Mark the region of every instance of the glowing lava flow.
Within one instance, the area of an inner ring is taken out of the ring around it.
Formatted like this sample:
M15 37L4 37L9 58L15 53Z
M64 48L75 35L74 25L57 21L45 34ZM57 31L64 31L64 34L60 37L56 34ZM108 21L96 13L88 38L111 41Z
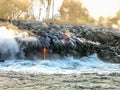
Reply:
M44 60L46 60L47 48L44 47L43 50L44 56Z

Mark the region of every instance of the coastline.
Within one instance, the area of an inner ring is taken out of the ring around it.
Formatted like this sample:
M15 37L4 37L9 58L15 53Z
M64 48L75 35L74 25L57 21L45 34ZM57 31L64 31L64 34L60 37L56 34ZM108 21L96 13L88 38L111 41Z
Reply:
M24 60L25 59L37 59L41 57L43 48L47 47L47 54L50 58L54 58L54 56L59 55L60 57L71 56L75 57L76 58L81 58L85 56L89 56L95 53L96 53L98 57L102 60L106 62L115 63L120 63L120 34L120 30L111 28L99 27L83 26L65 25L49 24L45 24L40 22L22 21L6 21L12 24L6 24L4 20L0 20L1 22L1 30L8 31L9 29L13 31L20 32L18 33L24 32L23 36L16 38L12 37L13 42L17 42L16 44L12 46L13 47L17 46L20 47L20 52L16 52L16 51L13 53L15 58L19 60L20 59ZM0 90L79 90L83 89L88 90L120 90L120 73L104 74L89 73L83 74L31 74L12 72L4 72L0 71ZM11 59L11 53L5 52L1 55L6 58L5 60L7 60ZM105 71L102 69L96 71L100 72ZM6 51L12 50L11 49L11 47L9 47ZM11 46L10 45L11 41L6 44L7 45ZM3 44L7 40L3 40ZM43 69L37 68L41 71ZM1 51L3 51L3 48L1 48ZM1 60L4 60L1 56ZM26 65L26 62L22 64ZM68 35L66 39L66 36L63 35ZM110 66L108 68L111 70ZM32 70L36 70L31 68L30 68ZM6 39L9 40L9 37ZM17 48L12 48L12 49L16 49ZM7 55L8 53L8 57L6 57ZM80 69L77 69L80 71L81 67ZM6 35L3 35L3 37L2 38ZM105 68L104 65L103 68ZM48 68L47 71L49 71ZM69 65L71 64L66 64Z
M1 72L0 70L0 90L83 90L81 89L88 90L120 90L120 85L119 87L120 81L120 74L115 73L107 75L105 74L94 74L96 73L90 74L66 74L68 75L56 74L57 75L51 74L50 75L44 74L45 75L41 74L25 74L13 72Z
M11 43L17 43L12 45L12 47L7 48L6 52L2 52L2 57L0 58L6 60L15 58L18 59L29 59L34 60L37 58L43 58L44 57L39 55L43 55L43 48L46 48L47 50L47 59L55 58L62 58L68 56L73 56L73 57L78 59L83 57L92 55L96 53L99 59L100 59L106 62L115 63L120 63L120 38L120 31L119 29L103 27L104 26L97 26L77 25L65 25L50 23L44 23L36 21L26 21L8 20L0 19L1 25L0 29L4 32L5 30L6 32L4 33L8 33L12 36L12 33L7 32L10 30L13 32L14 30L14 33L15 37L12 37L7 38L7 40L8 42L5 43L8 44L9 42L9 46L11 45ZM10 52L12 52L11 48L14 48L14 50L13 57L11 57L11 53L8 53L8 52L10 48ZM5 35L3 35L1 34L2 37L6 38ZM1 43L5 44L4 39ZM12 39L11 42L9 38L13 38ZM1 52L2 50L4 48L0 48ZM15 48L13 47L18 47L20 48Z

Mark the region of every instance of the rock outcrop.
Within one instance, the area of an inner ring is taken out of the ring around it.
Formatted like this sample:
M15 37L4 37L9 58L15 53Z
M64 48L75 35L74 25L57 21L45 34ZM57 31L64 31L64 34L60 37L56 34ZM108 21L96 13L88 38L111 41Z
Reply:
M16 26L21 30L26 30L32 32L37 39L38 40L33 40L27 41L22 39L16 38L17 42L18 42L21 50L21 53L23 53L24 58L29 59L39 58L43 58L43 49L44 47L47 48L47 57L48 59L53 58L61 58L67 56L72 56L75 58L80 58L84 56L88 56L93 54L96 53L100 59L107 62L120 63L120 31L119 29L107 28L101 26L97 27L92 27L83 25L79 26L75 25L63 25L53 24L51 23L47 24L35 21L21 21L9 20L5 20L10 23L11 23ZM3 22L3 20L0 21ZM31 35L30 35L31 37L33 36Z

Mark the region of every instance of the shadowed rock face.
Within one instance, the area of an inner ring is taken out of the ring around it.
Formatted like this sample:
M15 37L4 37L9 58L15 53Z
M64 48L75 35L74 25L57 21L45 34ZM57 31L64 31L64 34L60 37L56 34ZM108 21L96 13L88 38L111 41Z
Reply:
M120 63L120 30L115 29L111 28L99 27L81 26L69 25L48 24L40 23L42 22L24 21L8 21L11 23L16 26L20 29L24 29L32 32L37 39L36 41L27 41L16 38L17 42L18 42L22 55L23 53L24 58L29 59L43 58L43 48L46 47L47 49L47 57L48 59L57 58L62 58L65 56L72 56L75 58L79 58L84 56L88 56L92 54L97 53L98 57L103 60L107 62L109 62ZM2 20L1 20L2 22L4 21ZM67 35L67 37L64 36Z

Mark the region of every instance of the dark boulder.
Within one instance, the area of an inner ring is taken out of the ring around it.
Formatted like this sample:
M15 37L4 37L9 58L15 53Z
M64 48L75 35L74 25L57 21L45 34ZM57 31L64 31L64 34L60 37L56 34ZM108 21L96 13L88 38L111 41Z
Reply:
M24 57L30 59L28 58L33 57L35 56L40 58L43 54L43 48L46 47L47 49L47 55L50 56L46 58L48 58L56 55L61 57L68 56L72 56L76 58L80 58L84 56L88 56L93 54L96 53L100 59L106 62L109 62L120 63L120 30L118 29L109 28L101 27L92 27L83 25L79 26L75 25L67 25L49 24L45 24L40 22L34 21L19 21L5 20L17 26L19 29L28 30L33 33L34 33L34 37L38 40L34 41L24 41L21 39L16 39L19 44L20 49L23 53ZM70 37L66 38L64 37L64 34L68 35ZM32 37L32 35L29 36Z

